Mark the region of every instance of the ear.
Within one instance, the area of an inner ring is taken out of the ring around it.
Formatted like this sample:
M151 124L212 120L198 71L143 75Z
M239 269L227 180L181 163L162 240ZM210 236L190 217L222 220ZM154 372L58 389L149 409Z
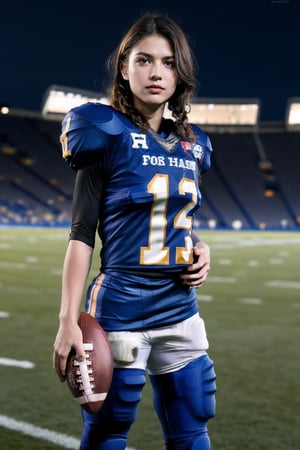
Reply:
M120 70L124 80L128 80L127 68L127 64L126 64L123 62L121 62L120 65Z

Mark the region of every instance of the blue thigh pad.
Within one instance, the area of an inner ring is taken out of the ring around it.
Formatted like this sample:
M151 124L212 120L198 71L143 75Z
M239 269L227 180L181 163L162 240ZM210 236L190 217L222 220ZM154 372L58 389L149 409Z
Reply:
M153 388L153 396L155 408L163 428L164 435L167 445L167 449L182 450L210 450L210 443L207 431L207 421L215 415L215 405L216 377L214 369L213 361L205 354L190 363L180 370L160 375L151 375L150 377Z
M82 410L84 425L81 442L80 450L124 450L130 427L135 419L138 405L142 395L142 390L145 384L145 371L140 369L114 369L112 383L106 399L100 411L96 414L90 414Z

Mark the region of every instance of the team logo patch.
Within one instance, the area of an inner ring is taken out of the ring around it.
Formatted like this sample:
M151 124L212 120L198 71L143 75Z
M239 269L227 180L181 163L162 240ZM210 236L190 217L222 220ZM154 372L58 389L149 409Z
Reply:
M185 152L192 150L192 146L191 142L183 141L180 142L182 147Z
M204 157L204 147L199 144L192 144L191 142L185 141L180 141L181 145L184 151L185 152L192 151L195 157L201 165Z
M143 149L147 149L149 148L147 144L146 138L146 134L143 134L131 132L130 134L132 139L132 147L133 149L137 149L141 148Z
M204 147L198 144L193 144L192 149L194 156L198 159L199 163L202 163L204 156Z

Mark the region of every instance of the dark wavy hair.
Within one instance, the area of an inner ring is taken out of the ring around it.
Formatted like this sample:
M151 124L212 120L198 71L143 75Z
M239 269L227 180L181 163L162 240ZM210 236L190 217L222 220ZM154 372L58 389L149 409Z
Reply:
M176 90L168 102L168 107L172 114L173 120L173 126L175 133L182 137L193 141L195 137L189 124L187 114L190 109L191 98L195 93L197 81L196 83L195 69L196 65L194 57L186 36L180 27L171 18L154 13L147 13L135 22L124 36L119 46L108 60L108 67L111 71L112 75L112 81L109 90L110 104L116 109L127 115L140 129L145 130L150 129L147 120L139 111L134 108L132 93L127 80L124 80L121 71L121 63L126 61L131 50L137 43L146 37L152 35L159 35L167 39L174 53L175 65L175 69L177 73L178 79Z

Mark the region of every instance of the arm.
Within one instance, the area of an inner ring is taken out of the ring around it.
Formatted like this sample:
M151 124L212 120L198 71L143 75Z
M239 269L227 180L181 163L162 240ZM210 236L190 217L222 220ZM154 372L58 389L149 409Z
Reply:
M192 231L192 237L194 248L194 263L187 268L187 272L180 275L183 284L193 287L199 287L206 281L208 274L210 270L210 248L206 243L202 241L196 232Z
M65 371L67 358L72 347L74 348L79 359L86 357L82 347L82 334L77 322L81 303L86 281L88 276L92 259L98 216L99 206L101 198L101 180L98 167L93 166L79 170L76 176L73 199L72 225L70 238L64 261L62 281L62 285L61 306L59 316L60 324L54 345L53 360L53 365L61 381L65 380Z
M60 325L55 339L53 357L53 365L61 381L65 381L65 373L67 358L71 349L74 348L79 360L85 359L85 354L82 345L82 334L77 322L82 298L93 255L93 248L80 241L70 240L66 253L63 268L61 305L59 316Z

